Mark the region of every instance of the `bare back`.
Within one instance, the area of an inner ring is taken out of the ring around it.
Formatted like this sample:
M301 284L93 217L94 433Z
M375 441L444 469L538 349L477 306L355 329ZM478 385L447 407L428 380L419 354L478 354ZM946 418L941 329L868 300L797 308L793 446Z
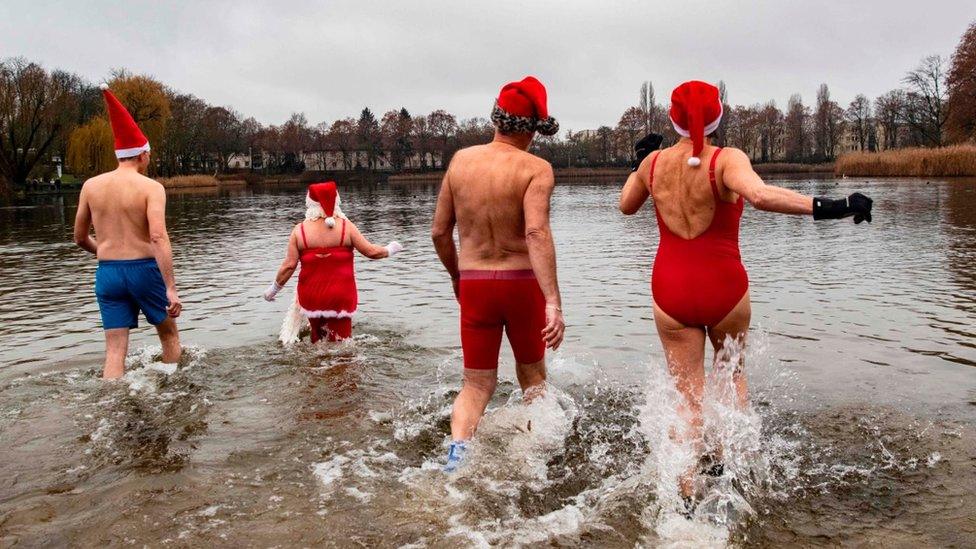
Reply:
M654 171L651 189L655 204L663 220L672 233L686 239L691 239L705 232L711 224L715 210L715 202L709 182L708 167L717 148L713 146L706 146L700 156L702 163L700 167L692 167L687 164L691 149L680 144L665 149L659 152L656 162L649 156L647 165L654 164ZM724 187L721 176L723 164L721 155L717 160L716 169L716 182L721 200L734 203L738 199L738 195Z
M116 170L89 179L83 186L78 208L88 207L98 242L97 256L99 260L132 259L154 257L154 251L151 244L148 211L151 195L165 191L159 183L132 170Z
M495 142L463 149L456 154L445 178L445 185L449 185L460 238L459 268L464 269L487 269L502 270L531 269L526 238L526 227L524 203L526 192L533 178L552 169L546 161L527 152L504 143Z

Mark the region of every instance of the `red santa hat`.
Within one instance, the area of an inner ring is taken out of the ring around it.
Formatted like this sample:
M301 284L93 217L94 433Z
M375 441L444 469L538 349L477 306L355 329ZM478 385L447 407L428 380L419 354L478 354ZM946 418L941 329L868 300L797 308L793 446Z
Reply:
M717 129L721 121L723 111L718 88L710 84L699 81L687 81L673 90L671 98L670 118L674 128L679 135L692 138L693 148L693 154L688 160L688 164L693 167L701 165L700 155L704 146L704 136L712 133Z
M317 183L311 184L308 188L308 195L310 199L316 202L321 206L326 218L326 224L330 227L334 227L336 222L334 218L338 194L336 184L333 180L328 182Z
M106 104L108 114L114 137L114 145L116 157L120 159L133 157L150 150L149 142L127 110L108 88L107 84L101 84L101 88Z
M502 88L496 101L491 116L492 122L500 129L508 133L529 133L537 131L544 135L553 135L559 131L559 123L548 114L547 101L547 93L543 84L536 77L528 76L521 81L508 83Z

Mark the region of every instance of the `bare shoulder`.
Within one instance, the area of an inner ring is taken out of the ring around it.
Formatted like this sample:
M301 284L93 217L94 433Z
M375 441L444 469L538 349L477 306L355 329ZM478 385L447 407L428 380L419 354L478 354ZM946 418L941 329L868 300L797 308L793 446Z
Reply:
M346 232L358 232L359 230L355 223L348 219L344 219L347 226L346 228Z
M722 153L718 160L725 164L736 164L736 165L744 163L747 165L751 164L749 157L740 149L733 147L722 147Z
M452 157L450 164L453 165L457 163L463 163L477 156L485 151L485 145L474 145L457 150Z
M162 184L155 180L149 177L145 176L141 174L135 174L135 178L137 183L149 192L153 192L166 191Z
M530 171L532 177L551 175L553 174L553 169L550 162L540 157L525 151L522 159L526 168Z
M90 190L99 186L105 181L109 179L111 172L108 172L88 178L83 184L82 187L82 193L86 190Z

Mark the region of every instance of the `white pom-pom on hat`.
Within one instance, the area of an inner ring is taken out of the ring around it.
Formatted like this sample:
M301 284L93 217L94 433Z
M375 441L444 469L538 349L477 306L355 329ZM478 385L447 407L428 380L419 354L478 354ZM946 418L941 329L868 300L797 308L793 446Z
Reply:
M335 227L336 223L335 218L331 216L326 218L326 222L327 226L331 228Z
M687 162L689 166L693 167L697 167L701 165L701 159L695 156L692 156L688 158Z
M107 83L101 83L99 86L100 89L104 91L109 89L109 87Z

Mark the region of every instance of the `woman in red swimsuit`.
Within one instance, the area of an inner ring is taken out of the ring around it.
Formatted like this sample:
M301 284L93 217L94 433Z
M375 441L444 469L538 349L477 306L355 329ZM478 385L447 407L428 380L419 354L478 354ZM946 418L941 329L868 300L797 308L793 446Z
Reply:
M274 280L264 294L265 300L272 301L301 263L294 311L307 318L311 328L311 340L314 344L324 337L331 342L351 337L351 321L359 303L353 264L353 248L371 259L379 259L392 256L402 250L402 246L394 241L384 247L370 243L342 213L335 182L310 184L306 201L306 220L296 225L291 234L285 258ZM282 330L283 342L295 338L300 324L287 318Z
M708 337L719 360L725 346L730 340L744 345L751 316L748 278L739 254L739 224L745 200L757 209L786 214L813 215L814 219L853 217L855 222L871 221L871 200L858 192L839 200L815 198L764 183L752 168L749 157L738 149L712 147L709 137L720 125L722 108L717 87L693 80L673 90L670 118L681 139L673 146L652 154L660 140L649 136L637 144L638 159L620 197L620 211L628 216L637 212L649 197L653 197L660 238L651 281L655 322L667 359L668 367L686 401L679 411L690 427L682 437L701 444L701 402L704 386L705 341ZM746 380L740 366L732 373L740 406L747 403ZM691 495L691 474L681 479L683 495Z

